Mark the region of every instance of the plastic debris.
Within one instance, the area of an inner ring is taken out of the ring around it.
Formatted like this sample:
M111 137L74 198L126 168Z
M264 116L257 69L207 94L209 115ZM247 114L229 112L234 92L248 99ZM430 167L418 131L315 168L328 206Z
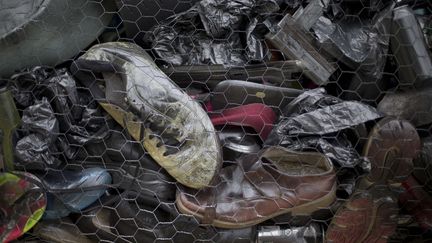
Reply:
M42 67L37 67L12 76L13 93L19 109L23 109L23 125L19 136L15 153L17 157L17 163L23 165L27 168L45 168L46 166L55 168L67 161L73 161L85 145L96 143L108 135L108 128L103 114L99 109L88 91L78 88L76 82L65 69L56 70Z
M263 21L264 15L279 11L279 4L274 0L240 0L236 1L222 0L202 0L185 12L175 15L169 18L161 24L155 27L146 37L152 44L152 49L164 62L174 65L179 65L222 64L228 66L243 65L252 61L260 61L269 60L267 49L261 40L263 36L260 34L258 23Z
M366 122L380 118L381 114L373 107L358 102L344 101L326 94L323 88L307 91L300 95L284 108L283 113L276 126L272 131L266 141L266 145L279 145L299 151L315 149L327 155L339 166L351 168L358 166L364 167L362 164L363 160L358 153L352 146L346 135L343 135L343 131L349 129L354 129L358 126ZM333 139L325 137L323 135L332 135Z

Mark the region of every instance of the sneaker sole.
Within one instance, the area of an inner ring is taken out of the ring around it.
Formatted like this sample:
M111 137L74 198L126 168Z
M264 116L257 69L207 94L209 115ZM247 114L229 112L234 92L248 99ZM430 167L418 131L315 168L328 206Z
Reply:
M386 117L378 122L371 131L367 142L365 146L363 155L367 157L371 163L371 171L367 178L370 183L380 182L387 183L399 183L406 179L409 176L413 169L413 161L412 161L420 150L421 146L420 139L414 126L407 121L403 120L399 120L394 118Z
M364 242L387 242L388 238L393 234L397 226L396 217L392 217L398 213L398 207L395 201L376 200L376 201L370 198L356 198L349 201L337 212L330 225L327 231L327 243L341 243Z

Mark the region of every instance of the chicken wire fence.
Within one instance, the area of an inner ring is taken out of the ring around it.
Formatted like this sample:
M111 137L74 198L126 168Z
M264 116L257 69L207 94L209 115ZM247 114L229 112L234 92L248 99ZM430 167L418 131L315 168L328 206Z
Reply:
M0 119L2 159L0 165L0 238L2 242L325 242L422 242L431 240L432 211L431 180L432 139L430 131L432 103L430 49L432 45L432 4L426 0L143 0L14 0L0 0L0 58Z

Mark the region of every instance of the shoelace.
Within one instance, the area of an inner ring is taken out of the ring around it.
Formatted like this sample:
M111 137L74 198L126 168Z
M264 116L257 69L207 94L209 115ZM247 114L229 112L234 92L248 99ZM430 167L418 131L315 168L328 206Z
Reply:
M154 133L150 136L159 138L158 148L164 146L166 149L164 156L177 153L186 143L183 141L178 141L174 138L184 137L182 133L178 127L167 125L174 123L167 116L154 109L150 106L146 107L142 107L150 110L142 110L139 114L147 114L146 117L140 117L143 121L143 128L150 128ZM108 62L100 61L78 60L71 65L71 71L81 82L84 86L89 88L94 96L95 99L99 101L106 102L106 98L104 92L95 84L98 74L103 72L110 73L115 73L122 68ZM163 136L155 135L157 134L163 134ZM124 121L126 125L128 121Z

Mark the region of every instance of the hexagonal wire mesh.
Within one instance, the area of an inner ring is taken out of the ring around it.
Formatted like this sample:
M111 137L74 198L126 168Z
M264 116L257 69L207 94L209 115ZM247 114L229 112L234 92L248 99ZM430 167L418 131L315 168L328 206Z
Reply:
M2 78L0 94L0 128L2 132L2 158L0 166L0 241L5 242L358 242L415 242L431 240L432 210L432 189L431 90L432 4L426 0L73 0L0 0L0 74Z

